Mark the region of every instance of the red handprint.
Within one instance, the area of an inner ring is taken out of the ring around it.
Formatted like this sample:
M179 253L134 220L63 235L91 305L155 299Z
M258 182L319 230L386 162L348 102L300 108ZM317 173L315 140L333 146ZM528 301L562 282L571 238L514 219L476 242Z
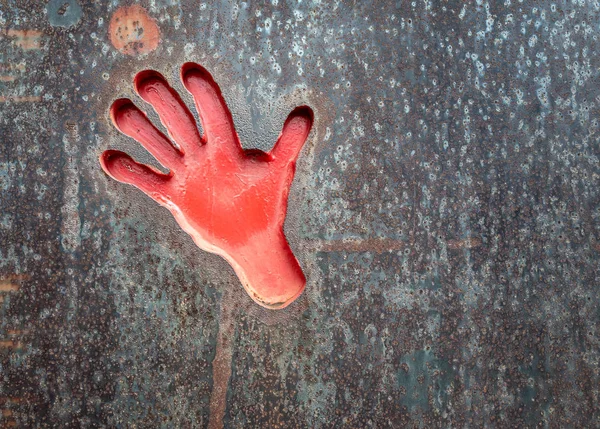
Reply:
M220 255L230 263L248 293L257 303L268 308L284 308L303 292L306 280L299 264L288 244L283 231L289 189L294 176L296 160L313 124L313 111L305 105L294 109L285 122L280 136L271 151L266 153L256 149L245 150L241 147L230 113L219 88L208 71L195 63L185 63L181 71L181 81L194 98L205 135L201 137L194 117L178 95L158 72L148 71L138 73L134 81L135 89L141 98L153 106L172 141L154 126L140 109L127 99L115 100L110 112L113 123L122 133L137 140L170 172L165 174L147 165L138 163L125 153L108 149L99 158L105 172L117 181L134 185L163 206L169 209L183 230L189 234L200 248Z

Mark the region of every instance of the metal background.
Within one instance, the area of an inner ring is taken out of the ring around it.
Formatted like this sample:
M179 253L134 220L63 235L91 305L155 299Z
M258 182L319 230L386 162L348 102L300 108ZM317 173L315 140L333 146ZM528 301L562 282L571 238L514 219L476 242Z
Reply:
M108 35L109 20L125 1L0 1L0 315L0 405L3 425L26 427L550 427L600 427L598 265L600 248L599 151L599 66L600 4L596 1L360 1L182 2L155 0L140 3L160 29L160 42L153 52L128 55L115 49ZM199 250L166 211L134 188L107 179L96 160L103 149L120 148L149 163L152 157L112 127L107 110L115 97L132 97L144 110L152 110L134 95L131 83L136 72L150 68L160 71L191 102L178 79L179 66L187 60L205 65L222 87L244 146L269 149L287 115L298 104L309 104L316 113L316 124L301 157L291 194L286 232L308 278L306 292L284 311L263 310L248 298L229 266L218 257Z

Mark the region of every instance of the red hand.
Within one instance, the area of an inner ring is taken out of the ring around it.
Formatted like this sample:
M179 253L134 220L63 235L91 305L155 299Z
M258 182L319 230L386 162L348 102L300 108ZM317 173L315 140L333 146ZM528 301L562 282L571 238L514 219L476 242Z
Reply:
M217 85L208 71L199 65L186 62L181 71L182 82L194 98L205 134L200 136L194 117L177 94L159 73L150 71L139 72L134 81L136 92L154 108L177 147L128 99L117 99L110 108L113 124L123 133L137 140L164 166L170 170L169 174L164 174L147 165L137 163L128 154L110 149L101 155L100 162L104 171L116 180L136 186L160 204L169 209L183 230L189 234L200 248L221 255L230 263L249 295L259 304L269 308L284 308L303 291L306 279L286 240L283 230L288 194L295 170L295 162L312 126L314 114L308 106L295 108L285 122L280 137L269 154L255 149L245 151L241 146L228 108Z

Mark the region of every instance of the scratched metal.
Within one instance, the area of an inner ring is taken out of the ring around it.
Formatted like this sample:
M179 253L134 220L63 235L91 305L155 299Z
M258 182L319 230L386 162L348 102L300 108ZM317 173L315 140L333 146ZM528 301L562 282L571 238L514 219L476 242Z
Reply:
M7 427L527 427L600 427L599 369L600 135L598 119L600 111L600 5L593 1L357 1L185 2L150 0L125 11L130 2L48 1L0 1L0 422ZM191 101L178 79L179 66L187 60L202 63L222 86L244 145L269 149L288 113L299 103L313 106L317 122L299 162L285 230L308 278L306 292L285 311L266 311L250 301L226 262L197 248L166 211L135 189L109 180L98 166L98 155L107 148L123 148L144 162L154 162L142 148L113 129L107 113L116 97L133 97L132 77L147 67L160 71ZM126 47L110 40L110 20L116 12L136 14L126 36L135 39ZM161 32L158 45L145 41L148 32L153 21Z

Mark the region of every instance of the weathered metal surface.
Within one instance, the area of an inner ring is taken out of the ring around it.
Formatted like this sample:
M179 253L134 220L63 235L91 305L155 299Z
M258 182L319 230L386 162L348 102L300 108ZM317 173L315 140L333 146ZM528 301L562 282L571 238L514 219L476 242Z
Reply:
M47 5L36 1L0 2L0 312L0 404L3 424L27 427L222 427L600 427L598 271L600 226L598 112L600 6L593 1L337 2L140 2L141 9L121 11L121 16L145 12L122 42L111 41L110 18L129 2L50 1ZM284 311L262 310L249 299L225 262L196 248L167 212L132 188L108 180L97 163L99 153L116 146L149 163L152 157L111 127L107 109L116 97L132 97L131 80L137 71L150 68L160 71L183 93L177 70L184 61L200 62L222 86L242 141L265 150L274 141L287 114L297 104L311 105L317 116L312 135L302 154L291 193L286 232L309 280L304 295ZM161 37L154 50L140 27L155 21Z

